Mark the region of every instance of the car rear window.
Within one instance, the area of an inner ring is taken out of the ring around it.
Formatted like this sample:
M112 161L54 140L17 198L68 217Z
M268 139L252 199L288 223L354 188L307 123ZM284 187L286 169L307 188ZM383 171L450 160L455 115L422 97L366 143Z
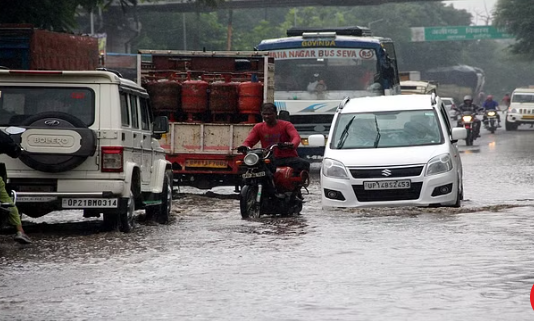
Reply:
M16 87L4 86L0 88L0 126L25 126L24 121L31 116L44 112L58 112L67 113L78 118L88 126L94 123L95 99L95 93L89 88L40 87Z

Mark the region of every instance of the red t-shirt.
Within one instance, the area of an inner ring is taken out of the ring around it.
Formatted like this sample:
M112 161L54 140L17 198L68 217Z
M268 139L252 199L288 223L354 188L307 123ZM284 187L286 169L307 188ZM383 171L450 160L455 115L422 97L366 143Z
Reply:
M275 149L275 158L299 157L296 149L300 143L301 139L293 124L287 121L282 120L278 120L274 127L270 127L264 122L256 124L243 143L243 146L252 147L260 141L262 148L267 148L274 144L281 142L291 142L295 149Z

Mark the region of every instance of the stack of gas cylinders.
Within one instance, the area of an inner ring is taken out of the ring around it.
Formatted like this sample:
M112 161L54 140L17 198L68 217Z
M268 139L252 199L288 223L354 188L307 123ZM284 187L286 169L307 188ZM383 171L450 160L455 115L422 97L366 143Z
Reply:
M196 79L187 74L184 78L174 75L160 79L152 79L145 82L145 86L151 98L153 111L157 115L168 115L171 121L202 122L230 122L255 123L261 119L260 110L263 99L263 83L259 81L255 74L250 75L246 81L234 81L232 75L204 75Z

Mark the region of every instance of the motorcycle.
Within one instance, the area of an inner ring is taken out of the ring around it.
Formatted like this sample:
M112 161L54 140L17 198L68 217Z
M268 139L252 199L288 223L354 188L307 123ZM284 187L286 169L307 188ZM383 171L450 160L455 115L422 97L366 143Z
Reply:
M460 114L461 112L461 116L458 120L458 127L464 127L467 131L467 135L465 139L467 146L472 146L474 141L478 136L480 130L477 126L476 121L475 123L476 117L476 113L469 111L459 111Z
M248 149L245 153L242 164L246 166L246 172L242 174L243 182L244 183L240 192L240 211L243 219L253 218L257 219L264 214L280 214L284 216L299 215L303 206L303 201L301 191L302 188L306 189L309 184L309 172L305 170L297 172L292 168L288 166L274 168L274 148L286 148L283 143L279 143L266 148L258 148Z
M497 116L497 111L495 110L486 110L485 112L485 116L483 120L484 125L486 130L490 131L493 135L495 132L498 127Z

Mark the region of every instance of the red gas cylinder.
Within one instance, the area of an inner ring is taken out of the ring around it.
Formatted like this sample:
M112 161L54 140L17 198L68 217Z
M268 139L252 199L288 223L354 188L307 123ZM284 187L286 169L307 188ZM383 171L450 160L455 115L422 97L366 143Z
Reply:
M182 108L184 112L188 113L188 121L193 121L193 114L198 113L202 113L208 110L208 91L209 85L207 81L201 80L187 80L182 83Z
M238 111L243 114L249 114L248 122L255 123L255 115L260 114L261 105L263 101L263 84L260 82L247 81L239 84L239 88Z
M212 114L232 114L237 111L238 99L238 83L230 82L224 82L221 81L217 82L213 82L210 87L209 102L209 109Z
M182 86L179 82L165 79L166 80L148 82L146 85L147 92L149 93L154 111L157 114L171 113L180 112L181 106L181 90Z

